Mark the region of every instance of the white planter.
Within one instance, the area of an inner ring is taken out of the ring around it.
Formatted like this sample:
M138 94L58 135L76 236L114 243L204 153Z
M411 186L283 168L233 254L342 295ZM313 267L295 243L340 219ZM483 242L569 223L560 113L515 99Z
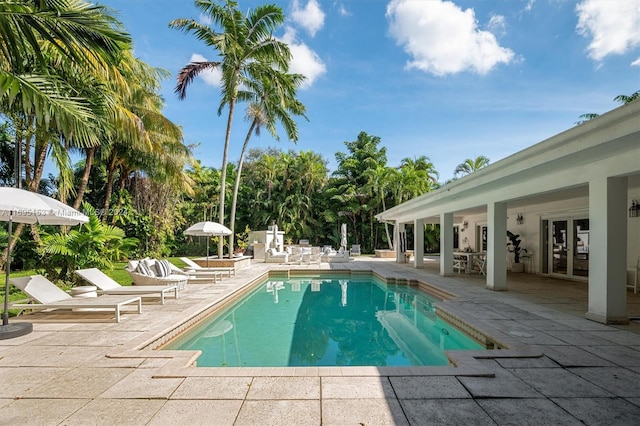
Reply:
M70 289L69 292L72 297L77 298L89 298L98 297L97 292L97 286L78 286ZM73 311L79 312L94 311L94 309L90 308L74 308Z
M70 293L72 297L80 298L97 297L97 286L79 286L78 287L74 287L70 289Z

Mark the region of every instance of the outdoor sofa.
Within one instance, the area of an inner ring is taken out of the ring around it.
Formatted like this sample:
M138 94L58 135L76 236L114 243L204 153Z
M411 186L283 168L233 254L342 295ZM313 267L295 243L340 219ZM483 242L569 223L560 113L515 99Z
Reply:
M167 260L159 260L146 258L138 261L134 260L129 262L125 269L131 278L134 285L144 286L176 285L180 291L185 288L190 278L189 274L181 270Z

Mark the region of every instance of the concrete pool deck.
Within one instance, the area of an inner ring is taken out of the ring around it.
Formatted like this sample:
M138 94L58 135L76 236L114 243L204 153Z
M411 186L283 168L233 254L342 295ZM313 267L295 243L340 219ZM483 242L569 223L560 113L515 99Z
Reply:
M483 277L472 275L439 276L435 259L418 270L391 260L360 257L350 263L290 266L257 262L216 284L190 284L177 300L168 299L165 305L145 302L142 314L124 313L121 322L82 322L80 312L75 317L28 315L11 321L30 320L35 325L33 334L0 342L0 424L23 425L123 425L160 425L181 423L192 425L414 425L607 424L636 425L640 420L640 324L632 321L629 325L609 326L583 319L587 301L587 283L557 280L526 274L509 274L507 292L494 292L484 289ZM509 345L509 349L470 354L452 354L459 367L385 368L361 367L283 368L200 368L189 366L194 354L187 351L154 351L146 347L171 329L270 270L286 270L290 268L371 270L384 277L406 279L428 283L457 297L441 304L443 309L460 315L467 323ZM629 315L640 317L640 296L628 291Z

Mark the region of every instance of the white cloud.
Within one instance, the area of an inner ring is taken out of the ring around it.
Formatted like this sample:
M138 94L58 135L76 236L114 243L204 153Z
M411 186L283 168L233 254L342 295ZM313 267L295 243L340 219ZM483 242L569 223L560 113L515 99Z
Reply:
M312 38L323 26L324 24L325 15L317 1L318 0L309 0L307 4L302 8L301 8L298 0L294 0L293 2L291 15L294 22L304 28Z
M339 15L342 16L351 16L351 14L346 8L344 4L340 2L335 2L334 5L337 10Z
M488 30L492 33L502 35L506 34L507 23L505 17L501 15L492 15L487 26Z
M386 14L389 21L389 31L391 35L413 59L407 63L408 68L416 68L439 76L454 73L469 71L486 74L499 63L510 63L514 58L514 52L499 45L493 33L479 29L473 9L463 10L450 1L429 1L393 0L388 4Z
M640 56L639 58L632 62L631 65L632 66L639 66L640 68Z
M218 88L222 87L222 74L220 68L217 68L213 70L207 70L200 73L199 76L204 80L205 84ZM206 62L209 60L203 56L199 54L194 53L191 57L190 62Z
M212 19L208 16L206 15L201 13L199 16L199 22L202 24L210 26L212 22Z
M535 2L535 0L529 0L526 5L524 10L528 12L531 11Z
M589 57L597 61L601 61L605 57L611 54L622 54L632 49L640 46L640 3L636 0L619 0L613 1L591 0L584 0L575 7L578 17L578 23L576 29L579 34L592 39L587 49Z
M307 77L301 88L308 88L314 83L316 79L326 73L326 67L318 55L304 43L298 41L295 29L287 26L282 41L288 44L292 57L289 69L289 72L303 75Z

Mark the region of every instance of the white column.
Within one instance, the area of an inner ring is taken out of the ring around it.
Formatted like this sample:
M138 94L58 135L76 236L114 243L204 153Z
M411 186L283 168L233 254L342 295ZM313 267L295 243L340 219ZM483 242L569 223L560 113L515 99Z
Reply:
M602 176L591 179L589 183L589 274L588 297L588 311L584 317L603 323L628 323L626 277L627 239L627 177L606 177Z
M440 218L440 275L445 276L449 276L453 275L453 213L441 213Z
M404 258L404 253L401 253L400 248L401 250L400 243L400 233L405 231L405 223L396 223L394 230L394 244L396 255L396 263L405 263Z
M486 287L491 290L498 291L507 290L506 238L507 205L503 202L487 204L487 252L486 275Z
M423 266L424 260L424 219L414 219L414 267L417 268Z

